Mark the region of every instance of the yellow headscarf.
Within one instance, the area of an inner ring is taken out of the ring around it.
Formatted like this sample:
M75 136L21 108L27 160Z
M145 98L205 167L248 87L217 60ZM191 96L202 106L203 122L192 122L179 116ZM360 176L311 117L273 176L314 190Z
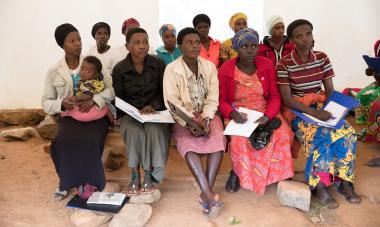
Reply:
M245 19L247 21L248 18L247 17L244 13L240 12L236 13L231 17L229 21L229 25L232 30L234 30L234 26L236 21L240 19Z

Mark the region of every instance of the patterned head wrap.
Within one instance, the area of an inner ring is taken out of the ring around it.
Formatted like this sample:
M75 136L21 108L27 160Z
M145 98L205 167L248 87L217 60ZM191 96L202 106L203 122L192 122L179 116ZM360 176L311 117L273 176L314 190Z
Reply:
M270 18L269 18L266 24L267 30L270 35L271 33L271 31L274 25L277 25L275 24L282 22L283 24L283 18L277 15L274 15Z
M55 31L55 38L58 45L62 48L66 37L70 32L74 32L74 31L78 32L78 31L72 24L66 23L58 26Z
M174 26L170 24L164 24L164 26L163 24L159 30L160 37L162 38L165 32L170 31L175 35L176 35L176 30Z
M231 17L229 21L229 25L232 30L234 30L234 26L236 21L240 19L243 19L247 21L248 18L247 17L244 13L240 12L239 12L237 13L236 13L232 16Z
M125 20L122 26L122 32L124 35L125 31L129 25L134 24L136 24L139 28L140 26L140 25L138 21L134 18L130 18L126 20Z
M233 48L236 50L240 47L244 45L249 41L253 42L256 45L260 44L259 43L259 34L254 29L250 28L246 28L246 29L241 30L235 34L235 35L232 40Z

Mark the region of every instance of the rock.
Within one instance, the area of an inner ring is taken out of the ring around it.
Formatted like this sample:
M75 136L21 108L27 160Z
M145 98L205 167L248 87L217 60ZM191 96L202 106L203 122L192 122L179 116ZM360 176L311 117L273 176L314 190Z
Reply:
M33 125L38 123L42 121L44 118L46 114L45 113L42 109L16 109L12 110L0 110L0 122L3 122L10 125Z
M47 115L44 120L40 122L36 129L38 133L42 138L46 139L51 140L56 136L58 128L58 125L55 120L51 116Z
M102 159L103 164L107 170L116 170L122 167L126 159L126 158L124 150L124 145L110 145L112 146L107 146L104 150L103 154Z
M112 215L110 214L105 213L101 212L96 212L78 209L75 209L73 213L71 214L70 219L73 224L79 227L92 227L99 226L109 221L112 217Z
M0 138L3 138L10 141L13 140L26 140L34 136L38 136L38 134L36 130L34 128L30 127L25 127L27 128L19 128L2 131L0 134Z
M141 227L146 225L152 214L152 208L150 205L146 204L126 204L119 212L118 214L114 215L109 225L109 227Z
M310 203L311 193L308 185L299 182L291 181L282 181L278 183L277 194L277 196L281 204L287 206L294 207L305 211L309 211L310 207Z
M141 193L143 194L134 195L130 196L130 198L129 203L134 204L148 204L158 202L161 197L161 195L160 190L156 189L153 192L149 193Z
M118 192L122 191L120 189L120 185L118 183L112 182L107 182L105 187L102 192Z

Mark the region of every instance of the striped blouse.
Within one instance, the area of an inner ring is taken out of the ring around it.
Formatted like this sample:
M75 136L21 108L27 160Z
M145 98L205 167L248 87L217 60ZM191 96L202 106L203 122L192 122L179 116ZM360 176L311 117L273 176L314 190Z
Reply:
M309 62L303 63L299 56L294 49L290 54L281 59L277 64L276 68L277 72L277 84L290 85L291 91L292 96L297 96L302 97L306 94L315 93L319 93L322 88L322 81L334 76L334 72L330 61L328 57L325 53L317 51L310 51Z

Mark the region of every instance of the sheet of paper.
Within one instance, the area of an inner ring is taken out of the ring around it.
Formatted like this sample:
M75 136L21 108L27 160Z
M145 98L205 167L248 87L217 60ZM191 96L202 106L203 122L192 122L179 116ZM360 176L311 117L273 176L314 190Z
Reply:
M144 115L140 114L139 110L133 106L128 103L117 97L115 99L115 106L129 115L137 120L142 123L148 122L155 123L175 123L175 122L170 113L168 110L163 111L159 111L155 114L148 115Z
M117 205L121 205L124 200L126 196L126 194L120 193L116 193L98 192L94 192L89 198L87 201L88 204L100 204Z
M258 125L255 121L260 118L263 114L263 113L245 108L239 108L238 111L247 114L247 118L248 118L247 122L246 122L242 124L237 123L233 120L231 120L224 131L224 135L233 135L238 136L249 137L256 128Z
M349 110L345 107L333 101L330 101L326 106L324 109L332 114L333 118L328 120L329 121L322 121L308 114L304 113L303 114L319 124L327 127L332 127L336 126L344 115L346 111L348 111Z

